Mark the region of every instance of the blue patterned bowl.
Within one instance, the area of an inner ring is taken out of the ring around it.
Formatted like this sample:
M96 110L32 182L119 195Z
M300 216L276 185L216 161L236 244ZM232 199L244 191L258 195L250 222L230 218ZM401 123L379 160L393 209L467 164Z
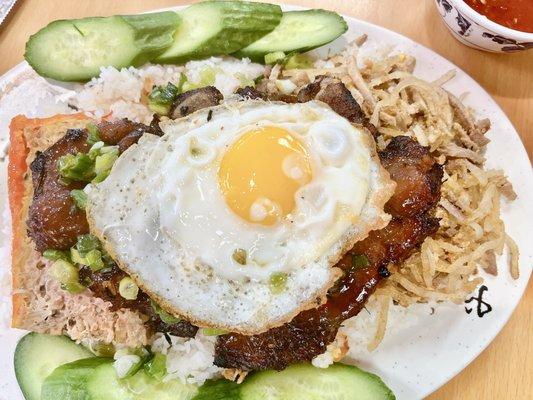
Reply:
M486 17L480 14L467 5L463 0L434 0L437 8L444 22L456 39L470 47L482 50L499 53L506 53L527 50L533 48L533 33L522 32L505 27L490 20Z

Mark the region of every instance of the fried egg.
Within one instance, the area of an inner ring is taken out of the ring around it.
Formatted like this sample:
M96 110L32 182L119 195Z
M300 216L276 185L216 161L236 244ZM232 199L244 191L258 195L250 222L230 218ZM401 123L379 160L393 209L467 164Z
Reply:
M322 103L289 104L249 101L232 103L200 111L185 118L166 123L162 137L146 134L119 158L107 179L93 188L88 195L87 213L91 228L120 266L153 298L170 313L185 318L201 327L213 327L233 332L256 334L289 321L300 311L316 306L324 301L326 293L341 273L334 264L357 241L367 236L369 231L385 226L389 217L383 210L384 204L392 194L393 184L379 162L372 139L366 131L351 124Z

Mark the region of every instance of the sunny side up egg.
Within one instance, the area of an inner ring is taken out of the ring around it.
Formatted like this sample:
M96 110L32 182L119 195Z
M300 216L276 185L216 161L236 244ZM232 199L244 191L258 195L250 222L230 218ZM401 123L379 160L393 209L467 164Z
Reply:
M322 103L289 104L248 101L231 103L198 112L188 117L166 123L162 138L147 134L119 158L107 179L89 191L87 213L91 228L120 266L165 309L202 327L212 327L247 334L254 334L285 323L302 310L317 306L341 273L333 264L357 241L367 236L369 231L385 226L390 217L382 210L394 186L379 162L373 140L367 132L351 124Z

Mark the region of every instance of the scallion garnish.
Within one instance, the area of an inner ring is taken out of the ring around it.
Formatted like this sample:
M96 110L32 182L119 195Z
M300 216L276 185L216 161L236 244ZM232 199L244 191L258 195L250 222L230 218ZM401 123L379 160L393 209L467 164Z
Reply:
M357 268L355 269L361 268L365 268L371 265L368 258L364 255L352 255L352 268Z
M97 126L92 123L88 123L90 124L87 124L86 128L88 132L87 141L88 144L93 145L98 142L101 141L100 137L100 133Z
M149 96L148 101L148 107L154 112L160 115L168 115L171 106L173 102L176 98L180 92L179 87L169 82L166 86L155 86ZM180 81L180 85L182 84Z
M59 158L58 163L58 168L60 176L66 183L70 183L72 181L80 181L89 182L95 177L94 166L94 162L87 154L81 153L77 153L76 155L72 154L67 154Z
M78 293L86 289L85 287L79 283L79 275L78 270L73 264L68 261L61 259L57 259L51 266L49 270L49 274L53 277L58 280L61 285L61 288L70 292L71 293Z
M50 249L43 251L43 257L50 261L65 260L69 260L68 254L66 252L58 250Z
M144 370L152 377L160 381L167 375L166 362L166 355L159 353L155 353L153 357L147 362L143 366Z
M151 300L151 304L152 308L154 311L160 318L165 324L170 325L180 322L180 319L175 317L167 312L161 308L158 304Z
M121 296L125 299L130 300L134 300L138 297L139 288L135 283L130 277L123 277L119 283L119 292Z
M74 201L76 205L79 209L84 210L86 206L87 198L87 197L86 193L82 190L78 189L75 189L70 191L70 195L71 197Z

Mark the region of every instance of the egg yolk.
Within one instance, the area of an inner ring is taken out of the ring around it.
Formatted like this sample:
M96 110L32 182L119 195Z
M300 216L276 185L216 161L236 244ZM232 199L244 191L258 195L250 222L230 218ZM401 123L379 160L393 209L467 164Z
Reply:
M284 129L270 126L249 131L244 134L227 150L222 159L218 174L219 184L227 204L234 213L248 222L257 223L268 226L275 224L292 211L295 205L295 193L302 186L309 182L312 178L310 159L306 149L300 141Z

